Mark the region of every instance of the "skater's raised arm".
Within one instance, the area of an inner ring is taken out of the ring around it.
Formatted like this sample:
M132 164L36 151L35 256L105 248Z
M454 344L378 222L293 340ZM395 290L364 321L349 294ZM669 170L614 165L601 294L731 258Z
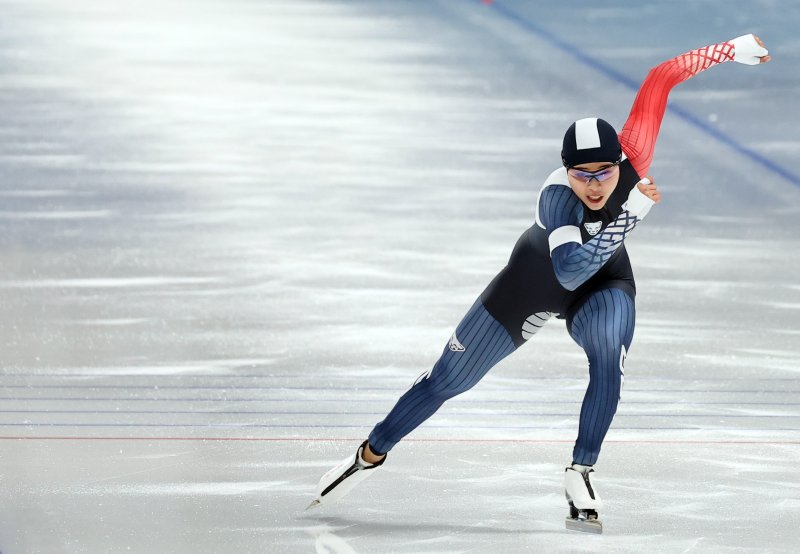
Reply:
M625 154L631 162L638 175L646 175L652 162L656 140L671 89L680 83L715 65L731 60L750 65L765 63L771 59L762 41L753 35L749 34L724 42L693 50L666 61L651 69L640 87L628 118L619 135L619 141Z

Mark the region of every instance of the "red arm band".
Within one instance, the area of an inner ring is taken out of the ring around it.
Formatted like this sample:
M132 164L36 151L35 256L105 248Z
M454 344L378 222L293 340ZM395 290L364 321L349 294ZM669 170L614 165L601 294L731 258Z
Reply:
M646 175L652 162L657 137L666 107L669 93L673 87L714 65L733 59L734 47L729 41L693 50L664 62L650 70L638 92L630 113L619 135L620 145L640 177Z

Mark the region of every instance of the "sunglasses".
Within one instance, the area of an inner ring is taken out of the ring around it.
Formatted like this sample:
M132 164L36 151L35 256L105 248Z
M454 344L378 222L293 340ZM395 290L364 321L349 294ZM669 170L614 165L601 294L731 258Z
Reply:
M615 172L616 168L621 162L621 160L619 160L599 170L593 172L581 170L571 167L567 167L567 173L574 178L585 183L589 183L593 178L599 182L602 182L612 177Z

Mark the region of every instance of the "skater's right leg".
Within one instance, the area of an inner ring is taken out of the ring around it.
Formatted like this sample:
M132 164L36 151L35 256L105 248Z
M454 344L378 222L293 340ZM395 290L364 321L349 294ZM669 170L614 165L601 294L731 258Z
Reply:
M516 349L514 342L506 330L485 308L479 298L474 304L458 326L440 358L431 370L421 375L409 391L404 394L386 417L371 432L368 443L372 453L379 456L387 452L404 437L435 413L445 401L472 388L497 363Z
M341 498L382 464L388 451L401 439L433 414L446 400L471 388L500 360L515 350L514 342L503 326L489 314L479 298L459 325L440 358L431 370L420 376L408 392L402 396L391 412L376 427L356 452L323 476L318 485L317 496L310 507L322 505Z

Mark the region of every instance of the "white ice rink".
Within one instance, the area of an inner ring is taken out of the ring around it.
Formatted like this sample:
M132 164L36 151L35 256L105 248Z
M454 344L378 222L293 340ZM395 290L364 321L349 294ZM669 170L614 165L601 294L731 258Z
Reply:
M210 0L0 0L0 553L236 553L797 552L800 505L800 266L800 140L797 100L800 95L800 5L790 0L565 2ZM460 318L506 261L519 234L532 223L536 192L558 163L562 133L575 118L598 115L621 127L647 68L680 52L754 31L765 40L775 61L759 68L726 63L675 89L651 169L665 197L627 242L638 282L637 325L620 408L596 466L605 526L602 537L564 530L563 467L569 462L588 374L584 355L557 320L496 368L475 389L453 400L392 452L383 470L337 505L304 514L320 475L356 447L416 377L435 361Z

